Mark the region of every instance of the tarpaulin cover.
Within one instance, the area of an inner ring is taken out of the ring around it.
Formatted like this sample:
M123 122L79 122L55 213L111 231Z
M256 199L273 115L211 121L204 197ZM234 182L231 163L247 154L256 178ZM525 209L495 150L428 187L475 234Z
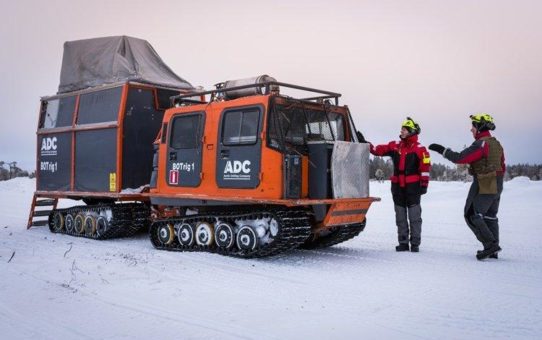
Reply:
M58 94L65 93L101 85L129 81L141 82L178 89L193 89L192 85L177 75L167 66L149 43L145 40L124 36L114 36L65 42Z

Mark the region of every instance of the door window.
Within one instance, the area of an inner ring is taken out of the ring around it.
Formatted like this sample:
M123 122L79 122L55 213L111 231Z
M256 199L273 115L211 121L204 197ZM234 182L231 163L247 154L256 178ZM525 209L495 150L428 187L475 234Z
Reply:
M239 110L229 111L224 114L222 137L222 141L223 145L246 145L255 144L257 140L257 134L259 126L259 110L255 109L251 109L247 110Z
M188 116L180 116L175 118L172 125L171 132L170 147L174 149L192 149L197 147L199 143L200 115L190 115Z

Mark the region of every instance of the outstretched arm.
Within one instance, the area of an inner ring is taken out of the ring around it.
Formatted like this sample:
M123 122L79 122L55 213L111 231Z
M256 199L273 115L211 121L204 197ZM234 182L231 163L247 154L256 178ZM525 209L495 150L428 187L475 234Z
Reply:
M476 140L473 144L460 152L456 152L448 148L446 148L438 144L433 144L429 145L429 149L437 152L442 154L444 158L445 158L456 164L467 164L475 162L483 157L488 155L489 145L484 141L480 140Z
M370 153L376 156L389 156L389 154L393 151L397 149L396 142L392 141L391 143L374 146L371 142L370 145Z

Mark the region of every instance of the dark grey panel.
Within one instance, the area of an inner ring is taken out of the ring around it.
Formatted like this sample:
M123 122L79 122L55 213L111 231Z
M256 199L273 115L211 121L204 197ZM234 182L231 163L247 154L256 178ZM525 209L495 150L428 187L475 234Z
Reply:
M169 137L166 176L166 182L171 186L195 187L200 185L201 180L202 158L202 146L201 141L204 128L204 113L190 113L180 115L175 117L172 122Z
M122 91L122 87L120 86L114 88L82 94L80 98L78 117L77 124L84 124L117 121Z
M332 198L332 192L330 171L331 167L330 161L333 149L333 144L324 141L308 143L309 159L309 198L316 199L321 199ZM314 205L313 207L314 217L316 221L322 221L327 213L328 209L327 205Z
M158 87L157 91L158 101L158 108L162 110L163 110L167 109L171 107L171 103L170 98L173 96L179 95L180 92L178 91L163 89L159 89Z
M65 191L70 189L71 173L71 160L72 156L71 143L72 134L68 132L66 133L61 133L42 135L38 136L38 144L39 148L38 159L38 181L37 186L38 190L51 191Z
M284 156L283 171L284 175L283 179L284 187L284 198L292 199L301 197L302 183L302 161L300 155L285 154Z
M110 188L110 181L114 175L116 178L116 169L117 149L116 145L117 129L101 129L103 130L80 131L76 133L75 166L75 191L106 192L115 191L119 188Z
M223 112L221 116L219 141L217 151L217 159L216 180L219 187L224 188L256 188L260 182L259 176L261 164L261 141L260 134L263 116L263 110L261 106L231 109ZM255 111L256 113L256 120L252 119Z
M76 96L69 96L67 97L63 97L59 99L60 101L58 115L56 123L56 127L61 127L72 126L73 118L73 114L75 110Z
M123 126L124 130L123 135L123 165L122 188L137 188L143 185L149 184L152 172L153 150L153 143L160 129L163 116L163 111L159 111L155 109L153 91L147 89L129 88L125 114Z
M333 149L333 143L329 143L324 141L319 142L314 142L308 143L309 157L309 197L315 199L319 199L332 198L331 181L330 171L331 167L331 157Z

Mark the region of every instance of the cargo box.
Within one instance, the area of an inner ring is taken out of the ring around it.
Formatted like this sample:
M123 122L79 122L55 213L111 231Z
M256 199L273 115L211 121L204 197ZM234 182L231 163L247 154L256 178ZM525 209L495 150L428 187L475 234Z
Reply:
M179 94L181 90L163 88L151 85L131 82L116 84L48 97L42 98L39 122L37 133L37 190L48 192L65 192L67 196L83 192L96 193L118 193L143 186L149 183L151 177L153 154L153 142L159 132L164 112L170 106L169 97Z

